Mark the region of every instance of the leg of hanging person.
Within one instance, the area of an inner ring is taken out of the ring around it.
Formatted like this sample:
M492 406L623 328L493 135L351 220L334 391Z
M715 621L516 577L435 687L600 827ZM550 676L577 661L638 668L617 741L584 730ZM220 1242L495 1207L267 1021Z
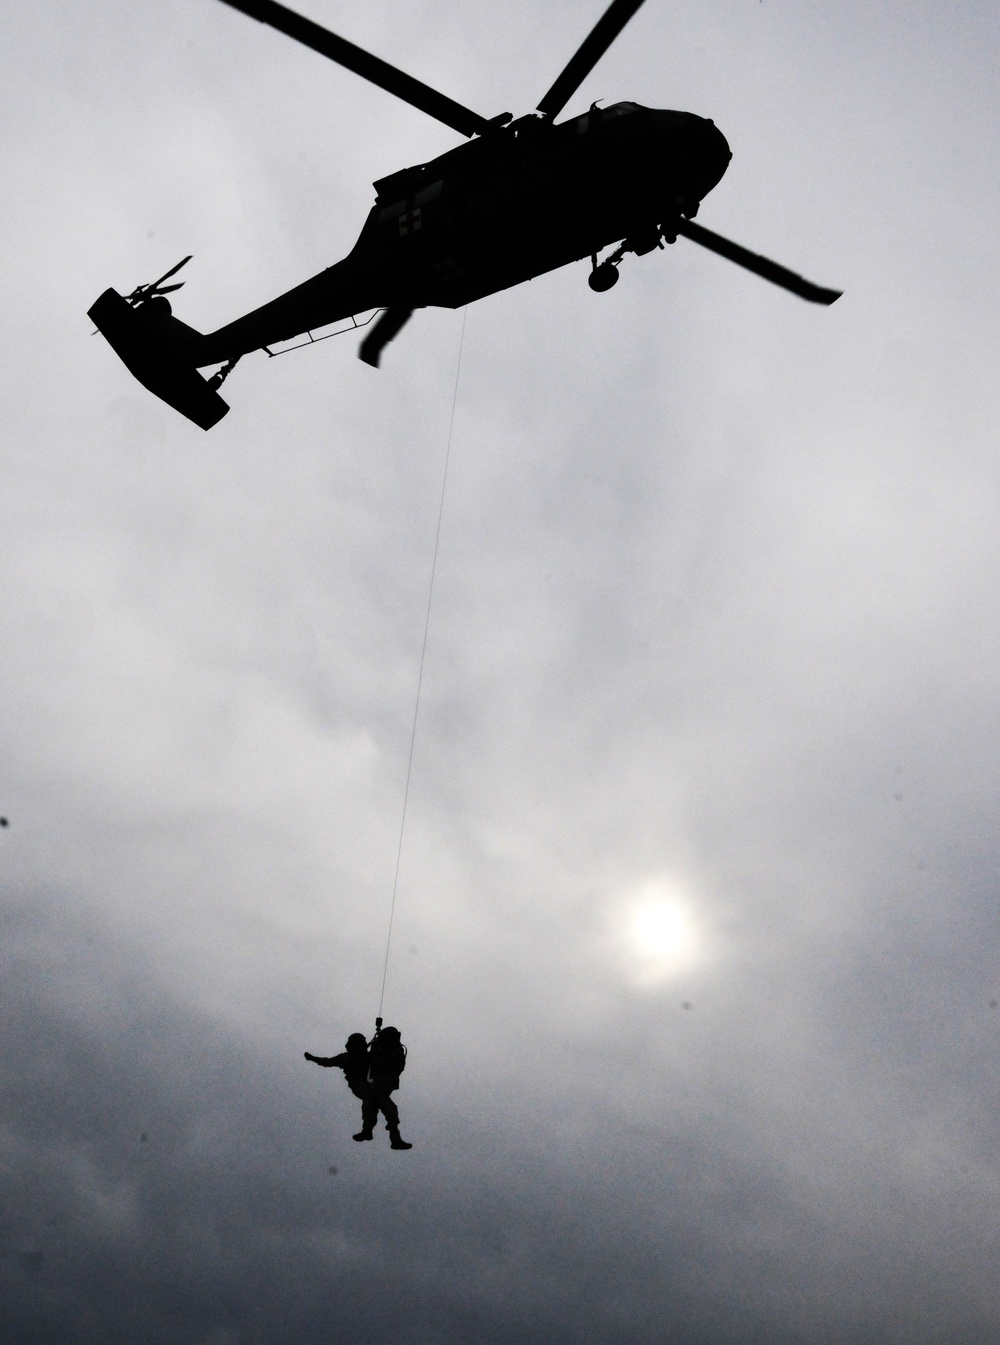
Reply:
M374 325L359 347L359 358L373 367L378 367L382 350L399 332L413 314L413 308L394 306L386 309L375 321Z
M398 1128L399 1116L397 1107L391 1097L389 1088L383 1088L373 1085L372 1094L372 1103L376 1111L381 1111L386 1120L386 1128L391 1131Z
M373 1094L370 1093L362 1099L362 1130L354 1136L354 1140L370 1140L378 1120L379 1102Z
M387 1115L387 1129L390 1135L390 1147L395 1150L409 1150L413 1145L403 1140L400 1133L398 1109L392 1103L392 1116Z
M379 1108L386 1119L386 1128L390 1136L390 1147L397 1150L401 1149L406 1150L411 1149L412 1145L404 1141L400 1135L398 1110L390 1095L392 1089L387 1087L383 1090L375 1092Z

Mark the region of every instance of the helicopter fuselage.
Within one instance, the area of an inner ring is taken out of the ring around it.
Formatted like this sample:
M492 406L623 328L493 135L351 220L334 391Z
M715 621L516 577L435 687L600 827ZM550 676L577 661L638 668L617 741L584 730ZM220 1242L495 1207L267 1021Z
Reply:
M533 116L501 126L426 163L397 172L375 183L377 198L354 248L345 259L276 299L215 332L192 340L187 352L199 368L229 360L369 310L381 308L458 307L598 252L624 238L637 253L651 250L676 219L693 217L702 198L719 182L731 158L728 143L712 122L689 113L653 110L621 102L556 125Z
M127 297L109 287L87 313L138 381L205 430L213 427L229 409L218 391L242 355L307 336L311 341L327 327L369 313L375 319L358 347L359 359L377 367L382 351L419 307L459 307L589 256L591 289L600 293L612 288L625 253L643 254L681 236L809 302L831 305L842 292L821 285L694 222L701 201L721 179L731 159L728 143L711 121L690 113L650 109L625 101L559 123L555 121L597 63L642 6L644 0L613 0L530 114L515 120L508 112L488 119L275 0L223 0L227 5L295 40L471 139L444 154L376 181L376 201L349 256L272 301L207 335L176 319L166 296L184 284L172 279L191 258L186 257L155 281L138 285ZM197 370L222 365L206 378Z

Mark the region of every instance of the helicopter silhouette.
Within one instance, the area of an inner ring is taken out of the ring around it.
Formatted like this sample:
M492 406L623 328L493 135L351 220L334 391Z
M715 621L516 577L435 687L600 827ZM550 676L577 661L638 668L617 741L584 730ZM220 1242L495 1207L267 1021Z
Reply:
M138 381L203 429L210 429L230 409L217 390L242 356L337 323L375 309L378 315L360 347L360 358L377 367L383 349L419 307L458 307L586 257L591 261L589 284L598 293L612 288L625 254L644 255L683 236L809 301L829 305L841 296L693 222L701 201L719 183L732 157L728 142L712 121L687 112L648 109L630 101L598 107L557 125L555 118L644 1L614 0L531 114L484 117L273 0L221 0L230 6L313 49L468 137L468 141L428 162L395 172L375 182L376 199L354 248L346 258L284 294L212 333L203 334L174 317L167 295L185 282L164 285L191 257L124 297L108 288L88 314ZM206 379L197 370L218 364L223 366ZM602 250L617 243L614 253L599 261Z

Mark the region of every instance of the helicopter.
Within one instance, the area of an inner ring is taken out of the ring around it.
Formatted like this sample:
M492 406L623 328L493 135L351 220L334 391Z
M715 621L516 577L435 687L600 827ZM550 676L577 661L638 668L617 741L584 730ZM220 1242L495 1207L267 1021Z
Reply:
M382 351L419 307L436 306L454 309L576 261L590 258L589 286L598 293L612 289L625 254L644 255L684 237L809 301L829 306L841 293L816 284L694 222L701 200L721 181L731 159L729 144L712 121L688 112L650 109L629 101L591 109L559 124L554 120L644 1L614 0L531 113L484 117L274 0L221 0L230 7L302 43L464 135L467 140L431 161L397 171L373 183L377 198L349 256L273 300L211 333L200 333L174 316L167 296L185 282L166 284L191 258L187 257L154 282L139 285L126 297L108 288L87 313L134 376L148 389L206 431L230 410L218 390L242 356L305 335L333 324L374 311L374 323L360 344L359 358L377 368ZM197 371L221 364L209 378Z

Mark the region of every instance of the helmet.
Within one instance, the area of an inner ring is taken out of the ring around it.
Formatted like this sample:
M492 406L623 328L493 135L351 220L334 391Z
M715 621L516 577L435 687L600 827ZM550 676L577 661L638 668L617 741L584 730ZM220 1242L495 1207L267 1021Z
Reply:
M367 1049L367 1041L364 1035L360 1033L351 1033L345 1045L348 1051L354 1050Z

